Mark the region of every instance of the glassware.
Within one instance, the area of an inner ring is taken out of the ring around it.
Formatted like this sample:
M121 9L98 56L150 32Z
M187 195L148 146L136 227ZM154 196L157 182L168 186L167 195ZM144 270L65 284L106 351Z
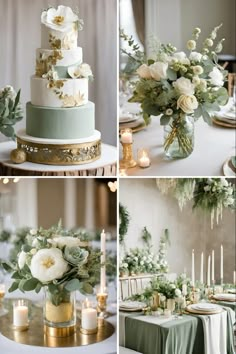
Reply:
M0 316L2 316L8 313L8 312L4 307L4 305L3 301L5 294L6 290L5 288L5 284L0 284Z
M141 148L139 149L138 150L138 164L141 168L145 168L149 167L151 163L149 150L145 148Z
M23 331L28 329L29 325L29 315L28 300L24 299L20 299L18 300L14 300L13 303L13 328L16 330Z

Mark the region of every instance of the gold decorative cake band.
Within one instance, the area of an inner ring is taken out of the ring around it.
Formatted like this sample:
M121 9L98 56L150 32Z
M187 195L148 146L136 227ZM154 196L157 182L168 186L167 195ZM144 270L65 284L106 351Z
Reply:
M57 144L59 145L49 144L35 143L27 141L21 138L17 137L17 148L11 152L11 160L15 163L22 163L26 161L36 163L42 164L57 165L76 165L90 163L100 158L101 154L101 139L92 142L73 144Z

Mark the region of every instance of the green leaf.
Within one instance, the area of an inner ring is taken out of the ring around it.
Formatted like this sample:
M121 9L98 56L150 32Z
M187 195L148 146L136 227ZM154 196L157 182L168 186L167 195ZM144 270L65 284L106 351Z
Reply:
M83 284L83 290L88 294L93 294L94 291L93 288L89 283L85 282Z
M13 110L15 110L20 100L20 95L21 91L20 89L17 93L15 100L15 102Z
M19 290L23 292L24 293L25 292L23 286L24 288L24 285L26 281L26 279L21 279L21 280L18 285Z
M6 269L7 272L11 272L13 269L11 265L7 263L3 262L1 264L5 271Z
M23 286L23 290L28 291L30 291L35 290L35 289L37 286L39 282L39 280L35 278L31 278L31 279L26 280L23 285L22 288Z
M160 119L160 123L162 126L167 125L169 124L171 117L170 116L162 115L162 117Z
M3 116L3 118L7 118L9 114L9 109L7 105L5 108L5 110Z
M18 287L19 283L17 282L13 282L11 286L8 291L10 293L18 289Z
M175 71L172 69L168 68L167 72L167 76L169 80L174 81L178 80L177 79L177 75L176 71Z
M39 293L42 287L42 284L39 282L36 287L35 290L36 293Z
M157 104L150 102L151 101L147 99L147 100L144 101L141 106L144 112L150 116L152 115L156 116L160 114L159 107L158 108Z
M15 134L14 132L14 128L12 126L8 125L6 126L4 126L0 127L0 132L6 136L7 137L9 137L13 139Z
M148 59L148 66L149 66L155 63L156 62L152 59Z
M22 250L27 253L28 252L30 251L32 247L28 245L23 245Z
M81 285L80 286L80 281L77 279L73 279L69 281L68 281L65 287L66 290L70 292L75 291L80 289Z
M11 277L13 279L21 279L21 276L19 272L17 271L13 273Z
M58 287L54 284L49 284L48 287L49 292L52 294L57 294L59 292Z

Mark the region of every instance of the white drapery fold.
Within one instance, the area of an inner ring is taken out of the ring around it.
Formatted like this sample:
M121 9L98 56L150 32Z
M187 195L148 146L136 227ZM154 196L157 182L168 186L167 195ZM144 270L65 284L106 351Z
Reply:
M36 48L40 47L41 38L40 19L42 10L51 6L57 6L61 4L74 8L79 7L80 13L80 18L84 19L84 28L82 32L79 32L78 43L83 49L83 53L84 61L91 65L95 78L94 82L89 84L89 99L95 103L96 107L96 128L102 132L102 141L116 146L117 92L117 4L116 0L39 0L0 0L0 88L9 84L22 91L21 98L23 105L30 100L30 76L34 74ZM25 120L17 125L18 129L25 126ZM0 135L0 141L5 140Z

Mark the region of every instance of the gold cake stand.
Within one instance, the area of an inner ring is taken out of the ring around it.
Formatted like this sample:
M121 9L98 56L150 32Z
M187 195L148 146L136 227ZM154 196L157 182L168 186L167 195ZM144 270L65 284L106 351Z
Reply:
M5 300L4 305L8 308L9 312L5 315L0 317L0 330L1 334L9 339L22 344L34 346L49 347L76 347L83 346L100 342L110 337L114 333L115 329L112 324L104 320L103 326L99 326L96 334L89 334L91 335L82 334L79 330L79 326L77 324L76 333L70 336L61 338L53 337L48 336L44 334L43 313L42 309L32 305L30 311L31 313L30 318L29 329L25 331L17 331L13 329L12 322L12 308L11 304L12 300Z

